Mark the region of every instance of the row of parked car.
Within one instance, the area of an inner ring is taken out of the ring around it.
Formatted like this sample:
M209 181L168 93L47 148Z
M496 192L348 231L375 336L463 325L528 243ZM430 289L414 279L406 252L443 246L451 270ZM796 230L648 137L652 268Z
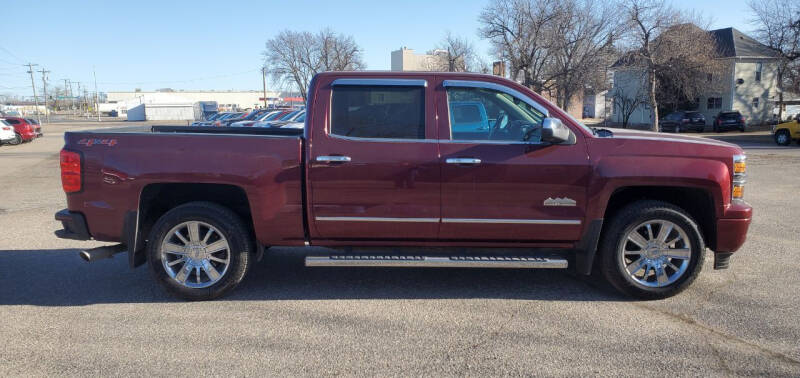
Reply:
M659 130L663 132L674 132L679 133L683 131L687 131L704 132L706 125L706 118L702 113L695 111L676 111L670 113L659 121ZM713 131L718 132L733 130L745 131L746 124L745 119L739 111L726 111L718 113L712 123Z
M294 128L303 129L305 120L305 109L257 109L249 112L222 112L211 115L204 121L193 122L190 126L223 127L261 127L284 128Z
M37 120L28 118L2 116L4 117L0 117L0 145L6 144L13 145L17 145L22 143L31 141L42 136L41 126Z

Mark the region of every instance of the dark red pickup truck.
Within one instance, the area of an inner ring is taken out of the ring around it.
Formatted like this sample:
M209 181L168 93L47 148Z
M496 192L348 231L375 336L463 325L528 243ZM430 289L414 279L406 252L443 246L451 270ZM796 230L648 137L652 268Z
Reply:
M258 128L138 127L67 133L61 157L62 180L69 208L55 214L65 228L55 233L62 238L116 242L120 244L80 252L89 262L126 250L131 268L147 262L155 278L172 293L187 299L210 299L233 289L269 246L297 246L308 266L397 267L570 268L587 275L595 268L623 293L642 298L659 298L676 294L690 285L701 269L706 248L714 251L714 269L727 268L731 254L744 243L753 210L742 200L746 163L743 151L735 145L694 137L588 128L525 87L498 77L475 74L348 72L318 74L311 83L304 130Z

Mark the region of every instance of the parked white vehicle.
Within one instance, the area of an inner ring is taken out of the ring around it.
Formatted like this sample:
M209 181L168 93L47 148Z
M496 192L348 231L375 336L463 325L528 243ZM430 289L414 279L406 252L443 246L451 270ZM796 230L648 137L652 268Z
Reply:
M9 143L13 141L17 138L14 128L8 123L4 119L0 119L0 144L5 144Z
M304 112L293 120L293 121L280 126L281 128L296 129L303 129L305 125L305 111L302 111Z

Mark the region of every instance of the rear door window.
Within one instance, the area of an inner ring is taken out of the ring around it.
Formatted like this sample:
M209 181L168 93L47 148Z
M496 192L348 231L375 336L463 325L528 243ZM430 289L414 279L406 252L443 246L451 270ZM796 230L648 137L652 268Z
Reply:
M425 130L424 87L420 86L340 85L333 88L331 108L331 134L340 136L361 138L421 139L425 139Z

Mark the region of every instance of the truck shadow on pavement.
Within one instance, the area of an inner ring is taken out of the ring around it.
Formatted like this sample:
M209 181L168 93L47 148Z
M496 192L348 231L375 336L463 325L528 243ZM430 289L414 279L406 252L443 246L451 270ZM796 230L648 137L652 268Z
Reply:
M260 262L255 263L242 284L230 294L217 300L244 301L354 299L469 299L473 298L535 300L580 301L627 301L599 279L573 275L563 270L455 269L381 268L304 268L302 255L284 252L271 252ZM51 250L0 250L0 305L75 306L109 303L153 303L182 301L167 295L151 277L147 266L130 269L125 255L88 264L77 256L78 249L55 249Z

